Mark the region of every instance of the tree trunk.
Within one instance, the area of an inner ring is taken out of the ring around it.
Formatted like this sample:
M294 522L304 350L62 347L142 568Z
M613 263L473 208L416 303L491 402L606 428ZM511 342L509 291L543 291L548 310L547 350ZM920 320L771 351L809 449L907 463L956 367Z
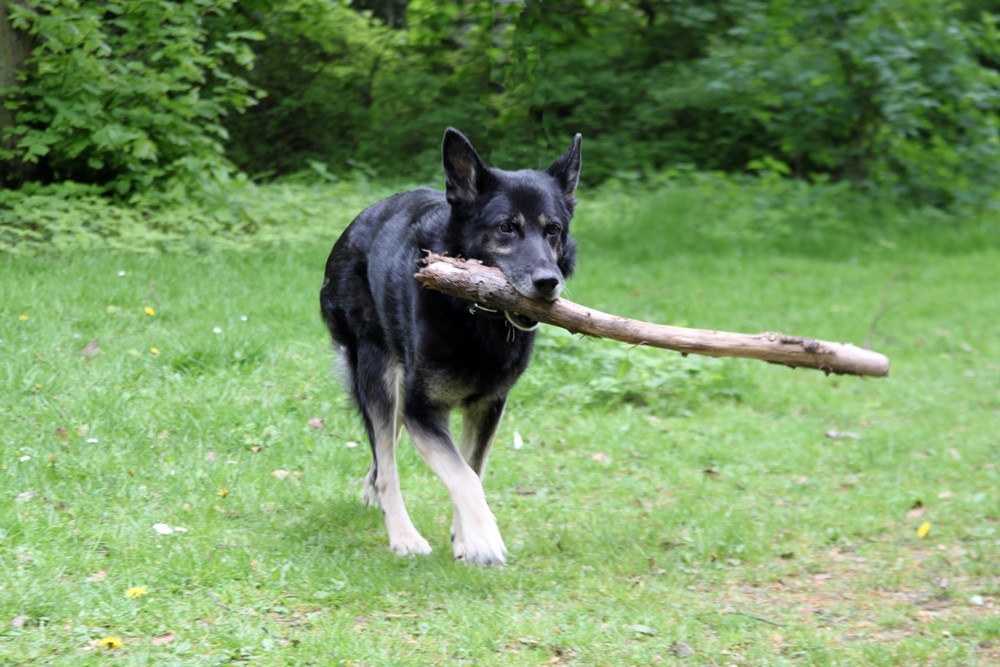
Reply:
M6 96L3 89L12 89L19 84L17 76L31 52L31 40L28 34L14 29L8 18L8 7L19 0L0 0L0 148L7 150L13 147L16 139L6 131L15 125L16 119L13 111L5 106ZM9 186L21 180L21 164L19 160L0 161L0 187Z
M472 301L488 308L515 312L538 321L562 327L572 332L607 338L638 345L647 345L681 352L720 357L728 356L756 359L793 367L814 368L828 373L876 376L888 376L889 360L884 355L843 343L833 343L806 337L769 332L754 334L735 333L661 325L623 318L587 308L564 299L548 302L526 298L515 291L499 270L479 263L430 254L415 277L426 287Z

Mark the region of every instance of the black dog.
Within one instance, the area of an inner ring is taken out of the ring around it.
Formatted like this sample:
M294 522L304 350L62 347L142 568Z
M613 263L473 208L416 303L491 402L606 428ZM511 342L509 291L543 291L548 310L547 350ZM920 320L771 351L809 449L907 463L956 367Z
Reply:
M395 458L396 447L404 424L420 454L449 490L454 510L452 537L455 558L483 565L503 564L507 550L486 501L481 480L509 391L528 364L537 323L515 314L488 310L462 300L420 287L413 276L425 251L478 260L502 270L509 282L525 297L555 301L575 265L575 245L569 233L581 163L581 137L577 134L568 150L546 170L504 171L486 166L467 138L450 127L442 140L446 193L424 188L395 195L364 210L346 230L331 250L320 295L322 314L344 362L348 384L363 418L374 457L364 485L363 500L383 510L391 549L398 554L427 554L432 549L410 521L401 495ZM459 406L463 409L461 447L456 447L449 430L448 413Z

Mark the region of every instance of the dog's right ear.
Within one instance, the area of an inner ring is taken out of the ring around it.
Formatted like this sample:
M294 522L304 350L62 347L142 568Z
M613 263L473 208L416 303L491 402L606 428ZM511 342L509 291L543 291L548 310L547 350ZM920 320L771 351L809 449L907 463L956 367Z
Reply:
M488 177L488 169L468 139L456 129L448 127L444 135L442 152L444 170L446 178L446 194L448 202L453 205L460 204L472 204L483 190Z

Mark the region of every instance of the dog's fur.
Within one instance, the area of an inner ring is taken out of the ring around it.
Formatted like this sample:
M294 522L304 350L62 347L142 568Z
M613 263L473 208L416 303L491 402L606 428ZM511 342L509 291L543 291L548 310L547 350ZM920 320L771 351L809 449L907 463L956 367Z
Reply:
M455 558L483 565L503 564L507 550L486 502L481 479L509 391L528 364L537 323L515 314L491 311L452 296L421 288L413 276L425 251L478 260L502 270L509 282L525 297L556 300L575 265L575 246L569 232L581 162L581 137L577 134L568 150L546 170L505 171L486 166L468 139L450 127L444 134L443 153L446 193L424 188L402 193L372 205L357 217L332 247L320 296L322 314L344 362L348 384L362 416L374 458L364 484L363 500L383 510L391 550L399 554L428 554L432 549L410 521L400 490L394 454L404 425L418 451L449 490L454 510L452 537ZM448 414L457 407L463 410L461 441L457 448L449 431Z

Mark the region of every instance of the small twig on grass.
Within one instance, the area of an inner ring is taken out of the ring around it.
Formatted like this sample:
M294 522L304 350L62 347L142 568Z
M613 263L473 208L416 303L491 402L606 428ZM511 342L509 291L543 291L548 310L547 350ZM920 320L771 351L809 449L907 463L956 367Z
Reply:
M749 619L770 625L774 627L780 628L784 628L784 625L770 620L765 618L749 614L735 610L733 610L728 613L745 617Z
M207 592L210 598L211 598L215 605L231 613L236 614L240 614L237 611L221 602L219 598L214 592L214 591L208 588Z

